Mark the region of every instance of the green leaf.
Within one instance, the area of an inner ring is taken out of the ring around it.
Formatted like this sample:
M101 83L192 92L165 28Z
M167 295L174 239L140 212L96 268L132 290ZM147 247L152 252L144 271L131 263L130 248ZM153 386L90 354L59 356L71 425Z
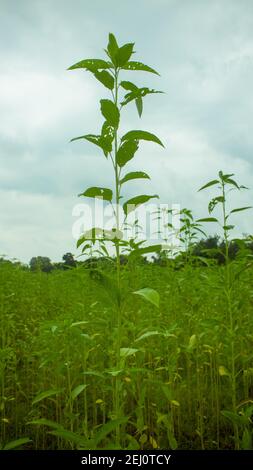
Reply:
M127 215L140 205L145 203L149 201L150 199L155 198L159 198L159 196L157 195L140 195L130 199L123 204L123 208L125 215Z
M252 435L250 431L246 427L243 432L241 444L242 450L252 450Z
M104 116L109 126L110 125L114 127L114 128L118 128L119 123L120 115L119 111L116 105L110 100L106 99L102 99L101 101L100 99L101 109L102 115Z
M68 70L78 69L79 68L83 68L85 69L93 72L100 69L107 69L112 68L112 64L109 62L99 59L85 59L75 64L68 68Z
M114 229L110 230L106 230L99 227L94 227L83 233L79 239L78 238L77 244L77 248L78 248L84 243L91 240L94 245L96 241L113 241L122 239L123 235L123 233L119 230Z
M240 188L238 184L234 180L230 178L226 178L226 175L223 175L223 179L227 185L228 184L231 185L235 187L239 190L240 190Z
M137 352L139 351L139 349L131 348L120 348L120 356L121 358L125 358L133 355Z
M153 73L159 75L159 73L157 72L152 68L140 62L133 61L129 61L128 63L123 66L122 65L122 69L134 71L144 71Z
M132 140L141 140L152 141L164 147L164 146L158 137L153 134L146 131L138 130L132 130L134 131L130 131L121 138L122 142Z
M117 369L113 369L109 370L106 370L106 373L114 377L115 377L121 374L124 370L125 369L115 370Z
M102 71L98 71L94 72L94 76L107 88L111 90L115 89L114 88L114 79L112 75L108 72L104 70Z
M136 85L129 81L122 81L120 84L120 86L126 90L135 91L139 90L138 89L138 87Z
M197 344L197 338L195 334L191 336L189 340L188 349L190 351L194 350L196 348Z
M100 147L104 152L104 153L106 157L110 151L111 153L112 147L111 140L102 136L98 135L97 135L90 134L81 136L73 138L72 138L70 142L76 141L77 140L84 139Z
M110 149L115 136L114 127L110 125L106 120L103 125L101 130L101 134L102 138L108 141L108 148L110 145Z
M50 420L42 418L38 419L36 419L28 422L27 424L36 425L43 425L48 426L52 428L59 429L57 428L62 428L62 424L61 426L60 424Z
M199 219L195 222L218 222L218 219L217 218L209 217L210 218L205 218Z
M60 395L58 394L62 393L63 389L51 389L37 395L32 402L32 406L33 405L45 399L55 395Z
M222 376L229 376L231 375L229 371L227 370L225 366L221 365L220 367L219 365L219 375Z
M249 423L248 418L245 416L236 414L236 413L226 410L222 411L221 410L221 414L228 419L234 424L241 426L248 425Z
M81 373L84 375L91 376L92 376L100 378L104 378L104 374L100 372L94 371L86 371Z
M71 139L70 142L77 141L75 140L85 139L92 143L93 143L100 146L99 143L99 139L102 137L99 135L88 134L88 135L79 136Z
M223 180L224 180L231 177L232 176L234 176L234 174L223 174L223 172L221 171L219 171L219 177Z
M101 231L103 235L103 230L99 228L95 227L90 230L85 232L78 240L76 246L78 248L84 243L88 240L91 240L93 244L94 244L101 234Z
M208 209L209 213L212 213L214 209L218 203L222 203L224 202L224 198L223 196L219 196L214 198L210 201L210 202L208 206Z
M198 191L200 191L216 184L219 184L220 183L219 180L215 179L217 180L213 180L209 182L200 188Z
M123 67L127 63L131 56L133 52L134 43L128 43L119 48L116 54L116 62L118 67Z
M162 334L157 331L149 331L145 333L135 340L135 342L137 342L150 337L151 336L155 336L160 335Z
M82 248L82 253L83 253L87 250L89 249L90 251L91 247L91 244L89 243L87 244L85 244ZM81 244L86 240L83 240L80 242L80 238L77 243L77 245L78 243L77 249L80 245ZM80 243L78 244L79 241Z
M225 225L224 227L223 225L223 230L227 231L232 230L234 229L235 225Z
M176 450L178 448L178 444L176 439L171 428L169 427L167 427L167 435L169 443L169 445L172 450Z
M138 149L139 144L137 140L130 140L123 143L118 150L116 159L117 163L120 167L122 167L129 161L133 158L135 154Z
M252 206L249 206L240 208L233 209L230 213L231 214L237 212L238 212L250 209L252 208Z
M104 200L108 201L112 201L113 193L111 189L99 187L91 187L82 193L78 195L80 196L89 197L93 198L98 197Z
M71 391L71 397L73 400L84 390L88 387L88 384L81 384L77 386Z
M81 321L75 322L70 325L71 329L73 327L84 325L86 325L90 322L88 321L82 320L84 321Z
M109 33L109 40L107 48L108 54L112 61L115 66L116 64L116 56L119 49L116 38L115 37L112 33Z
M56 436L66 440L70 442L74 443L78 446L85 445L85 440L84 436L82 436L76 433L66 430L54 430L56 431L52 431L48 432L48 434Z
M125 175L120 181L120 183L121 185L126 182L130 180L139 179L150 179L149 174L148 176L145 172L137 171L135 172L131 172Z
M159 308L160 297L158 292L156 290L149 288L143 288L143 289L133 292L133 294L139 295L146 299L146 300L154 305L158 308Z
M121 294L119 289L118 288L116 280L111 276L108 275L97 269L93 269L90 273L92 279L104 289L106 293L109 297L113 304L119 306L121 302Z
M128 419L127 417L123 417L125 418L121 418L113 420L112 420L101 426L97 432L94 439L95 446L97 446L107 435L113 431L118 427L122 425L127 423Z
M161 243L156 245L153 245L141 248L137 248L132 251L131 252L129 256L141 255L150 253L159 252L161 251L162 247Z
M31 442L31 439L27 438L19 438L19 439L12 441L8 442L3 448L3 450L11 450L19 447L29 442Z
M124 106L130 102L134 100L136 100L141 99L141 103L142 102L142 98L146 96L147 94L151 94L164 93L161 91L157 91L153 89L150 89L146 87L141 88L135 87L134 89L125 95L124 99L121 103L122 106Z
M140 117L141 117L143 110L143 102L141 97L139 97L135 99L136 106L139 116Z

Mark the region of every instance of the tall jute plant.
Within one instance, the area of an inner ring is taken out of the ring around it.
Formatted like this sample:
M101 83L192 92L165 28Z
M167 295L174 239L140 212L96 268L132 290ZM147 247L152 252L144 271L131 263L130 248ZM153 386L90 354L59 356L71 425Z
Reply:
M81 140L86 140L100 148L105 158L111 162L112 172L114 179L114 188L109 188L94 186L85 189L79 196L90 198L99 198L113 206L114 223L110 230L106 230L102 227L94 227L82 234L77 243L77 247L82 246L82 252L99 243L105 255L109 258L108 243L113 245L116 257L115 278L97 270L93 275L107 291L114 305L116 313L116 322L117 338L115 348L115 359L114 419L119 420L116 431L117 440L118 444L120 440L120 420L122 416L120 393L120 380L118 372L123 368L126 357L136 353L135 349L121 347L123 310L124 306L124 298L122 288L122 282L121 253L123 249L133 256L160 250L160 245L144 247L142 243L135 243L134 239L124 240L122 229L129 214L139 206L159 196L145 194L137 195L128 200L124 200L122 191L126 184L133 180L140 179L150 179L149 175L143 171L137 171L125 172L127 165L134 157L139 147L140 141L149 141L163 146L161 141L155 134L142 130L131 130L120 137L121 111L130 103L134 101L140 118L143 111L143 100L145 96L161 92L145 87L139 87L131 81L122 80L121 73L128 71L132 72L141 71L159 75L154 69L140 62L131 60L134 50L134 43L127 43L120 47L114 35L110 33L106 51L107 59L85 59L71 66L69 70L83 69L90 72L105 88L111 95L110 99L100 99L100 109L104 121L99 134L88 134L73 138L72 141ZM147 287L133 293L141 296L159 308L159 294L153 289Z

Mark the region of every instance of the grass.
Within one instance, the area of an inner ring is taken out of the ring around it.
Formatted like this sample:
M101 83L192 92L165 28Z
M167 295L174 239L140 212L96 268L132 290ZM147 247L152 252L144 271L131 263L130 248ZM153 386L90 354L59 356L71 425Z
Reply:
M240 448L251 448L252 430L251 418L253 401L252 334L253 328L252 305L252 270L246 268L237 279L236 274L246 266L246 259L231 263L231 276L235 278L231 299L233 307L233 332L229 327L226 299L223 294L226 266L192 267L188 265L177 271L172 266L162 267L152 264L131 267L123 266L122 289L126 294L122 319L120 364L115 356L118 337L114 304L104 289L91 278L88 270L81 268L50 273L33 273L7 263L0 263L0 322L1 340L0 363L1 398L1 445L26 437L30 439L22 448L33 449L118 448L114 431L120 424L122 449L178 448L183 449L234 449L238 440ZM128 291L142 288L149 284L160 293L160 310ZM231 378L231 334L233 334L233 362L235 369ZM119 402L121 417L114 415L116 398ZM118 397L114 397L116 379L118 383ZM235 395L231 399L231 385ZM235 424L238 433L235 437Z

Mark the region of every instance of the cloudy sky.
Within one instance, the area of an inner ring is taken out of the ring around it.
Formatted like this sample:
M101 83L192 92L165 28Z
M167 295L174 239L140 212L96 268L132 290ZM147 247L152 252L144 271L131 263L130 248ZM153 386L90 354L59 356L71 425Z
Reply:
M154 144L142 143L138 155L128 168L147 171L152 177L152 182L131 183L132 195L140 193L159 193L161 203L176 203L192 209L197 217L207 216L207 202L214 192L198 193L197 189L207 181L214 178L220 169L234 174L240 183L253 188L253 137L252 126L253 104L253 0L128 0L127 2L94 0L0 0L1 21L0 40L0 237L0 253L27 263L35 255L49 256L53 260L59 260L67 250L77 254L71 228L77 217L72 215L73 207L81 202L77 195L89 186L111 186L111 166L97 148L84 141L68 143L72 137L88 133L99 133L102 122L99 109L99 99L110 97L102 86L87 71L66 71L67 67L84 58L103 57L109 31L113 32L120 43L135 42L135 59L150 65L160 72L161 77L151 74L126 72L124 79L135 80L140 85L166 91L164 95L153 95L146 98L142 120L138 118L134 105L129 105L122 115L122 132L132 129L143 129L157 134L165 144L165 149ZM239 228L235 234L253 232L253 215L246 212L237 217ZM252 189L244 193L232 195L232 203L235 207L252 204Z

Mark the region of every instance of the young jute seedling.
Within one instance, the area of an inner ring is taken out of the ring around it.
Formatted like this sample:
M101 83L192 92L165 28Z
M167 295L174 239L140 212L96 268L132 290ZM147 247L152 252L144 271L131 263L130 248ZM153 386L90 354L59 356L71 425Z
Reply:
M109 257L108 251L104 244L111 243L114 247L116 258L116 279L97 270L94 277L107 289L114 304L117 314L116 326L117 330L116 359L116 372L122 368L123 347L121 349L121 337L123 302L121 279L121 251L128 249L132 256L138 253L145 254L160 248L161 246L140 248L136 244L134 249L123 237L122 226L127 221L127 216L139 206L159 196L143 194L135 196L125 202L123 199L122 190L125 185L133 180L140 179L151 179L144 171L125 172L126 164L133 159L139 147L140 140L149 141L163 146L161 141L155 134L142 130L131 130L120 137L119 132L121 120L121 110L134 100L140 118L143 110L143 100L146 95L162 92L144 87L139 87L131 81L121 80L121 73L127 71L133 72L140 71L159 75L154 69L140 62L131 60L134 50L134 43L127 43L120 47L114 35L110 33L106 53L108 57L104 59L85 59L71 66L69 70L83 69L89 71L106 89L111 95L111 99L100 99L100 105L101 113L104 120L100 134L87 134L72 139L72 141L83 139L99 147L105 158L110 161L114 178L114 189L94 186L84 190L79 196L91 198L99 198L112 205L115 223L110 231L99 227L93 227L82 235L77 243L77 247L83 246L83 252L92 245L99 243L105 254ZM159 308L159 294L151 288L145 287L139 291L133 292ZM114 416L118 420L122 414L120 403L120 382L116 373L115 382L115 391ZM118 445L120 441L119 425L116 430L116 439ZM122 207L124 216L121 222ZM120 92L124 95L120 99Z

